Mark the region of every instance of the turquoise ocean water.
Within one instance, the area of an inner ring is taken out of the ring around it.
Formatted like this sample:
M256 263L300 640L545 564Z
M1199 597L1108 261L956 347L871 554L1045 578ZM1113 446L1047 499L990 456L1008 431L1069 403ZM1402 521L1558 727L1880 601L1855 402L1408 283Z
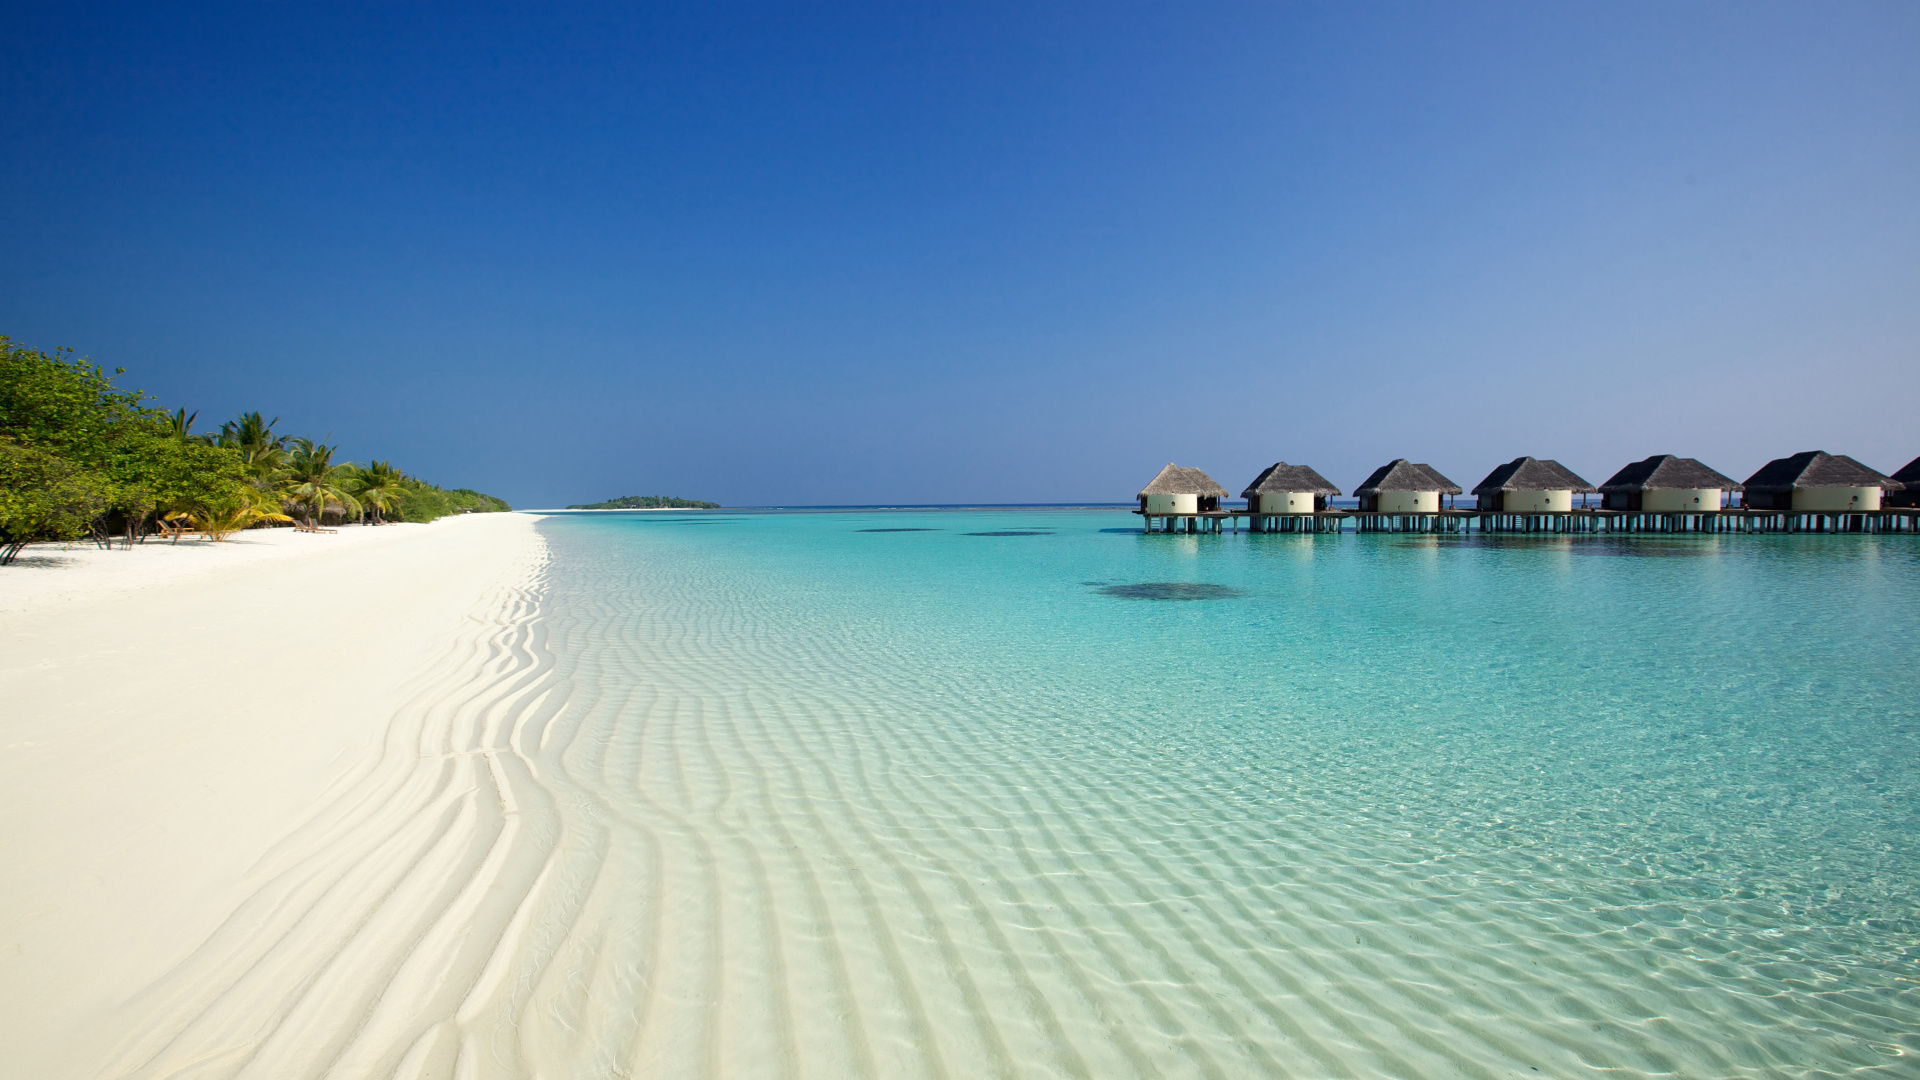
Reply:
M579 515L542 521L552 560L540 611L565 709L551 750L567 844L581 847L560 933L589 938L545 1008L527 1007L516 1037L531 1060L547 1045L634 1075L904 1076L1920 1076L1920 545L1907 536L1511 537L1144 535L1122 510Z

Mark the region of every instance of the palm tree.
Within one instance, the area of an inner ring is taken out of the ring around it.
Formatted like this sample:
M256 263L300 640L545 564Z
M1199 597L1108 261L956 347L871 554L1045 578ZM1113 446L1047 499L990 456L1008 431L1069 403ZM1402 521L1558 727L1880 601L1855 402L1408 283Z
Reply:
M332 457L337 448L305 438L291 439L291 449L286 458L284 476L288 484L284 495L305 510L308 526L315 526L330 506L337 507L344 513L358 513L361 504L347 488L351 480L353 468L350 464L333 465Z
M183 406L171 414L162 418L163 432L170 438L181 443L200 443L205 444L214 442L212 437L205 435L193 435L192 427L197 417L197 411L189 414Z
M224 423L217 438L218 445L243 451L267 445L283 448L288 440L273 433L273 427L278 421L278 417L271 421L264 421L260 412L242 413L235 420Z
M217 445L239 451L245 469L256 487L262 490L273 490L285 466L287 439L272 432L278 417L271 421L264 420L260 412L242 413L235 420L224 423L215 441Z
M225 541L232 533L246 529L263 520L288 521L293 519L280 511L267 497L242 486L230 496L196 504L190 509L167 514L167 520L185 519L196 530L216 541Z
M271 488L286 468L287 452L282 446L271 443L255 445L241 450L242 463L250 479L263 489Z
M398 505L405 489L402 483L404 475L392 467L389 461L372 460L365 466L355 470L350 486L353 494L364 507L372 511L375 524L383 524L384 513Z

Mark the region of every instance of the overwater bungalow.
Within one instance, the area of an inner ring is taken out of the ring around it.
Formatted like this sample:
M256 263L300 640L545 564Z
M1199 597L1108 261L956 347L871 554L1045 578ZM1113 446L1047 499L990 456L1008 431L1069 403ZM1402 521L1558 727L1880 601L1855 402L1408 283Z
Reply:
M1572 495L1594 493L1597 489L1556 461L1523 456L1494 469L1473 491L1479 511L1514 515L1566 513L1573 508Z
M1200 469L1182 467L1169 463L1138 495L1142 514L1156 516L1177 516L1218 511L1220 499L1230 493Z
M1599 487L1604 509L1648 513L1682 513L1692 511L1717 511L1722 509L1724 493L1743 491L1743 485L1693 459L1664 454L1652 456L1625 466Z
M1269 516L1310 514L1327 510L1327 497L1340 495L1341 491L1312 468L1279 462L1263 470L1242 493L1251 514Z
M1746 481L1742 504L1748 508L1809 513L1855 513L1879 511L1885 491L1900 492L1906 485L1844 455L1834 455L1821 451L1809 451L1770 461Z
M1904 489L1897 492L1888 492L1883 498L1883 504L1899 507L1920 507L1920 457L1917 457L1892 475L1892 479L1899 481L1904 485Z
M1388 514L1426 514L1440 512L1442 496L1458 496L1463 490L1427 464L1412 463L1401 457L1377 469L1355 491L1361 513Z

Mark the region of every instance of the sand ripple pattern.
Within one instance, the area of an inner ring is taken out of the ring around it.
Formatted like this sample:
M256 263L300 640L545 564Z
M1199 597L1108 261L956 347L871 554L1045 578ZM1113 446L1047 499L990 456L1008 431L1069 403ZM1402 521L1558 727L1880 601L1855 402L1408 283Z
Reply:
M544 550L521 580L501 586L469 619L466 629L409 689L380 749L338 785L300 827L265 855L252 875L264 883L196 951L134 1005L139 1032L105 1075L135 1077L451 1076L456 1062L474 1059L512 1009L537 923L569 865L559 856L563 828L545 747L562 712L545 625L537 617L545 582ZM512 1058L508 1074L532 1075L521 1060Z
M707 563L594 555L560 545L578 560L507 590L398 713L384 751L267 859L261 891L152 996L153 1022L112 1075L135 1077L1380 1077L1916 1075L1912 985L1820 953L1818 932L1768 953L1784 917L1772 900L1675 909L1669 876L1586 870L1602 853L1559 849L1488 824L1500 807L1459 805L1476 839L1441 842L1391 811L1404 789L1332 792L1120 715L1102 720L1098 739L1076 728L1111 703L1036 688L1025 672L941 662L895 623L807 616Z

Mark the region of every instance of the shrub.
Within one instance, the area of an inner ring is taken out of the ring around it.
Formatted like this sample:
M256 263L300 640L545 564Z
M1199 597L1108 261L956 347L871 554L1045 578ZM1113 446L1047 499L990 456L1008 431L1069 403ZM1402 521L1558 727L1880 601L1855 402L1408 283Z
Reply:
M55 455L0 438L0 565L10 564L28 543L79 538L87 532L89 524L108 507L108 485L104 480Z

